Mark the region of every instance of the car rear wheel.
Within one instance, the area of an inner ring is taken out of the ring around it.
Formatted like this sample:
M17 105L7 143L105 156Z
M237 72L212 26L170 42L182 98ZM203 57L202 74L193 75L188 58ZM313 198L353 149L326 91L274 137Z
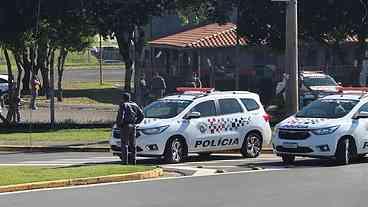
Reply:
M167 143L165 151L164 156L166 162L172 164L183 162L187 155L186 145L185 144L183 140L177 137L175 137L171 139Z
M295 161L295 156L293 155L281 155L282 159L285 165L286 164L293 164Z
M259 156L261 152L262 148L262 137L258 133L252 132L246 136L246 137L243 143L241 150L240 150L242 155L247 158L255 158Z
M343 165L347 165L351 163L356 156L356 148L354 142L349 138L344 138L339 141L338 146L336 152L336 159L337 163Z

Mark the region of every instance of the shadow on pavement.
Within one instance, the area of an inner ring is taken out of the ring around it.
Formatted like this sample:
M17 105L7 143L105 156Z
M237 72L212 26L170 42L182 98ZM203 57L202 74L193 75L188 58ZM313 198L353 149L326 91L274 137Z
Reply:
M341 165L337 164L335 160L331 159L321 159L307 158L300 160L296 160L293 164L289 165L284 164L280 157L280 161L274 161L254 162L249 162L242 164L236 166L238 167L242 167L247 168L251 167L252 168L262 168L266 169L275 168L307 168L322 167L326 168L327 167L338 167L343 165ZM368 163L368 157L365 157L358 161L354 161L351 165L363 164Z

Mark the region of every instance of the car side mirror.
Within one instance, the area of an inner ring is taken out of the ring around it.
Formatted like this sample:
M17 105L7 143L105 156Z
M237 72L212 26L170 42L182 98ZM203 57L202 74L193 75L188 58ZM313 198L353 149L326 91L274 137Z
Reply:
M201 116L200 112L192 112L188 113L185 117L185 119L189 119L187 120L192 119L196 119L201 117Z
M368 118L368 112L367 112L361 111L363 112L359 112L353 117L356 119L364 119Z

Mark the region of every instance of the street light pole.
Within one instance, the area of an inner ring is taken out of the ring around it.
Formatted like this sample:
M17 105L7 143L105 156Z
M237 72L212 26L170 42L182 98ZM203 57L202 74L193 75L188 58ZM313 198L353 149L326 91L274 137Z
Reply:
M103 35L99 34L99 81L100 85L103 85L103 79L102 64L103 53L102 52L102 36Z
M239 59L240 53L240 42L239 27L240 17L241 3L239 0L237 10L236 28L236 35L235 58L235 90L240 90L240 86L239 81L240 77L239 72L240 74L240 57Z

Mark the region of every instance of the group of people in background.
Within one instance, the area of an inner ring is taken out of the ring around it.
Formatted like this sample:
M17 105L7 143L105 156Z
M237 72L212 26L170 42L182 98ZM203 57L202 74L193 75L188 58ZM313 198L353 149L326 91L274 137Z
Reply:
M153 77L149 85L146 79L146 78L145 74L142 74L140 80L139 85L142 98L141 101L141 105L145 106L146 105L150 102L150 99L156 100L161 98L165 95L167 87L165 79L157 72L156 72Z
M147 105L150 101L159 99L165 96L165 95L167 91L167 87L166 80L157 72L155 72L152 79L149 83L146 79L146 75L144 74L141 75L139 85L142 98L141 103L142 101L141 105L143 106ZM188 87L198 88L202 88L202 84L200 79L197 73L193 73L192 81L191 81L189 85L184 85Z
M41 83L37 77L38 76L33 76L31 80L31 97L30 106L29 106L31 110L37 110L36 100L39 93L39 91L41 87ZM10 86L13 88L9 88L7 92L1 92L0 97L0 113L2 110L2 108L4 108L6 104L10 104L5 102L11 101L10 98L8 91L12 90L17 91L18 87L16 83L15 82ZM20 111L21 105L21 99L20 94L18 91L14 99L14 108L15 112L14 121L15 122L19 123L21 120L21 115ZM5 98L5 93L8 94Z

